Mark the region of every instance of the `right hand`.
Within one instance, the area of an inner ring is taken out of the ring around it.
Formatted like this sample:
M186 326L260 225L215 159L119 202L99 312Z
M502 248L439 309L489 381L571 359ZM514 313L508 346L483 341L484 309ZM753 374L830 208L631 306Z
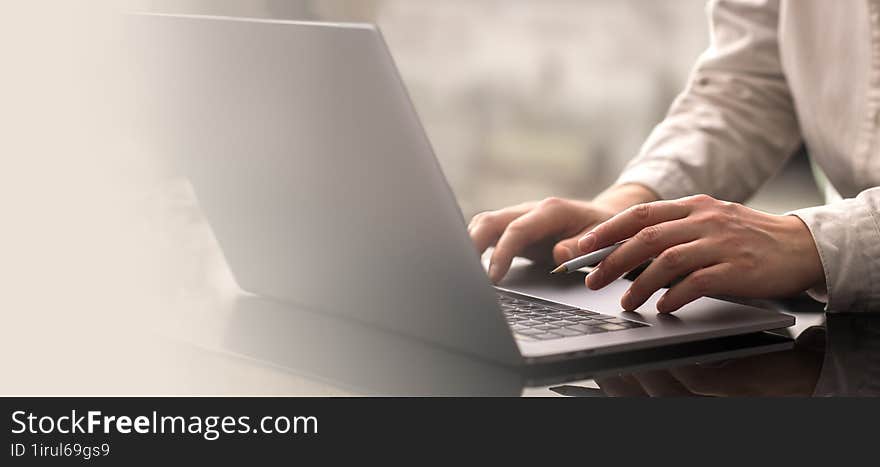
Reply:
M488 211L475 215L468 226L468 231L481 255L489 246L495 246L490 262L488 274L491 281L496 284L506 275L515 256L522 256L537 261L547 261L551 258L558 264L579 256L578 239L595 226L613 217L618 211L606 205L594 202L587 202L558 198L548 198L542 201L525 203L495 211Z

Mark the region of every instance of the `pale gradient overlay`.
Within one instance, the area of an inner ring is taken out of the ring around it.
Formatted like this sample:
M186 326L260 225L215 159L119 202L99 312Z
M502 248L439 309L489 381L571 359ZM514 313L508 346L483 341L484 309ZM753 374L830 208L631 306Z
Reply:
M228 346L230 331L254 305L244 303L187 181L162 165L150 141L144 140L131 116L143 97L132 92L130 62L120 44L120 11L141 11L318 20L374 21L382 28L438 156L466 216L505 204L552 195L588 198L611 182L683 85L692 61L707 42L702 0L641 1L588 0L516 1L479 0L265 1L38 1L4 1L0 7L0 304L2 394L349 394L363 391L283 369L284 365L248 358ZM813 192L801 189L803 177L795 173L790 189L765 196L767 208L782 210L816 203ZM458 360L425 355L440 367L460 368ZM332 361L332 354L305 355L302 361ZM488 374L479 364L462 370L464 375ZM453 385L441 392L492 391ZM418 385L402 389L425 394L431 390ZM339 353L359 350L352 344L339 346ZM359 344L381 347L381 338ZM340 363L337 372L359 371Z

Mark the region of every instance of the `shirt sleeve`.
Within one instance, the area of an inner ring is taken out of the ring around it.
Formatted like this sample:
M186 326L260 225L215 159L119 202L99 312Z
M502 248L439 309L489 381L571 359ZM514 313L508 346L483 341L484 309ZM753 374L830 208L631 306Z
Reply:
M616 184L639 183L651 189L665 200L701 193L731 201L744 201L780 169L802 142L793 103L780 62L777 36L778 24L778 0L719 0L710 2L707 8L711 31L710 46L700 57L683 92L675 99L667 116L652 132L637 155L618 178Z
M826 311L846 311L853 312L875 310L880 306L880 186L861 192L856 198L843 200L823 206L802 209L790 213L797 216L806 224L814 239L824 271L826 286L821 289L813 289L807 292L815 299L826 302Z

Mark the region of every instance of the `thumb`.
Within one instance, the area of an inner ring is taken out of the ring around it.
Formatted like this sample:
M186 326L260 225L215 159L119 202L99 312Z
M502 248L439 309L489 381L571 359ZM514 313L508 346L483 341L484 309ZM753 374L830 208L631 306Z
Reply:
M579 240L588 232L592 230L598 224L594 223L587 226L574 235L557 242L553 249L553 258L557 265L578 257L582 255L583 253L578 245Z
M575 258L579 256L578 241L581 236L580 232L579 234L560 241L556 243L552 251L554 260L557 265Z

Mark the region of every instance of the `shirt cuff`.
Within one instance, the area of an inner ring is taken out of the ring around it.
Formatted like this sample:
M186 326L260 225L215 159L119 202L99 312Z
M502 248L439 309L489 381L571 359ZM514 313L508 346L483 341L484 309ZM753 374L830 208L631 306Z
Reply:
M692 195L699 192L690 179L686 177L676 164L667 160L640 160L636 159L635 163L626 168L613 185L634 184L632 183L643 185L651 190L664 200L676 199Z
M817 248L825 275L825 288L810 289L807 293L818 300L826 303L826 312L852 312L865 311L880 305L880 232L874 213L868 204L861 199L849 199L823 206L808 208L794 211L788 214L798 216L809 229Z

